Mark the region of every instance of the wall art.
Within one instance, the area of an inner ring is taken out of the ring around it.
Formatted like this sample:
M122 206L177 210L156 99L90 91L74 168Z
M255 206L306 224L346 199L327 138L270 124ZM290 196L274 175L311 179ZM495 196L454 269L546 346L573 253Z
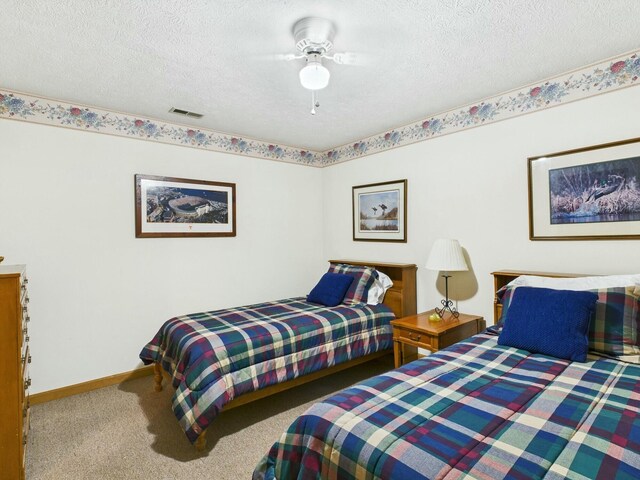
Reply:
M352 189L353 241L407 242L407 179L381 183L355 186Z
M137 174L135 178L135 196L136 238L150 237L225 236L236 236L235 184L219 182Z
M640 239L640 138L621 141L571 150L528 159L530 240Z

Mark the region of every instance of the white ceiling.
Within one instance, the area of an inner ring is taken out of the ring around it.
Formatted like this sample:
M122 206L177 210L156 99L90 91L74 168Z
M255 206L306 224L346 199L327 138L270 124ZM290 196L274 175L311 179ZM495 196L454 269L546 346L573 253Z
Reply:
M74 0L0 0L0 87L48 97L303 148L322 151L388 130L463 105L640 48L640 0L196 0ZM321 108L316 116L309 115L310 93L300 86L297 74L304 61L277 61L274 55L296 51L290 27L305 15L329 18L336 24L335 51L356 52L365 63L359 67L326 63L332 75L330 85L320 93ZM201 120L187 119L167 112L171 106L204 114Z

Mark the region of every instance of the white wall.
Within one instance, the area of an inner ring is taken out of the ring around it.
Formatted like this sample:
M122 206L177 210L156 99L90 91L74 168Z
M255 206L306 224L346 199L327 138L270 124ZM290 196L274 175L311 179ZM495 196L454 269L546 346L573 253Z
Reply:
M168 318L181 314L306 294L326 267L326 260L322 254L322 173L319 169L46 126L3 120L0 124L0 253L6 257L5 264L26 263L29 273L33 393L44 391L134 369L139 365L138 352ZM237 238L183 238L135 239L134 176L139 173L237 183Z
M179 314L238 305L307 293L326 267L327 258L349 258L409 262L418 264L418 307L420 311L433 307L443 295L435 273L422 268L435 238L456 237L467 250L473 272L454 276L451 291L461 311L482 314L492 323L492 271L503 268L602 273L640 272L640 241L530 242L528 236L526 157L639 136L640 88L627 89L374 155L321 170L307 167L13 121L0 121L0 254L6 257L5 263L27 263L30 278L33 393L44 391L134 369L139 365L138 352L166 319ZM235 182L237 186L237 238L136 239L134 223L134 173ZM351 186L408 178L408 244L353 242L351 226Z
M468 254L473 272L456 274L450 281L450 296L458 300L459 311L483 315L492 324L493 288L491 272L500 269L520 269L580 273L640 273L640 240L600 241L530 241L528 237L527 158L534 156L640 136L640 88L635 87L418 143L324 169L324 232L326 256L408 262L418 264L418 310L423 311L437 305L445 292L440 280L436 286L437 273L424 268L431 245L438 238L458 238ZM408 243L353 242L351 220L351 186L408 178Z

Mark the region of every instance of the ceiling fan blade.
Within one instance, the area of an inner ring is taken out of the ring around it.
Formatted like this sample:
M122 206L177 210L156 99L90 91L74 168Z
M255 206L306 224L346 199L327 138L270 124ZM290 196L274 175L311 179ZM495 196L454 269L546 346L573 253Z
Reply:
M287 53L289 54L276 54L272 55L273 59L279 61L290 61L303 58L305 57L304 55L300 54L299 55L291 53Z
M305 56L306 55L289 53L290 54L286 54L276 55L276 59L278 60L291 61L293 60L305 58Z
M327 56L324 57L333 61L334 63L342 65L351 65L362 66L371 64L373 61L371 56L366 54L350 52L342 52Z
M275 54L270 54L252 55L251 57L261 60L276 61L280 62L283 61L287 62L299 59L305 58L305 56L301 54L295 54L291 53L283 54Z

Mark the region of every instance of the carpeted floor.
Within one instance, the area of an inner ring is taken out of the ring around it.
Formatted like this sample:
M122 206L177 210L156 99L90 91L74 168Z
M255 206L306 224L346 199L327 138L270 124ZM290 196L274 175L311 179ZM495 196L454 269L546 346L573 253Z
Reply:
M250 479L254 467L292 421L316 401L338 390L392 368L392 357L380 359L223 413L207 431L207 449L200 453L188 442L171 410L172 388L166 388L160 393L153 392L153 377L146 377L103 389L39 405L32 407L32 418L27 455L27 480L97 479L204 479L229 480Z

